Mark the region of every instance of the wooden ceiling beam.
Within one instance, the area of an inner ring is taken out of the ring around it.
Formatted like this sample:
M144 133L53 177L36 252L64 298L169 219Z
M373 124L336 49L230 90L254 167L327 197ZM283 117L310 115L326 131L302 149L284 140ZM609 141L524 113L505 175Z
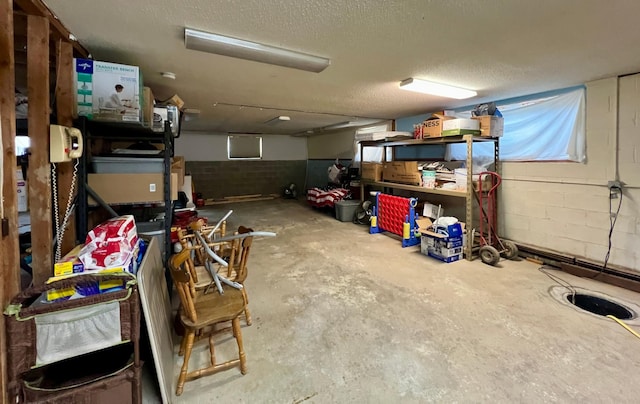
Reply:
M71 38L75 38L72 34L41 0L14 0L14 5L21 11L29 15L44 17L49 20L51 30L53 34L52 39L60 39L71 42L76 56L87 58L89 54L88 50L76 40Z

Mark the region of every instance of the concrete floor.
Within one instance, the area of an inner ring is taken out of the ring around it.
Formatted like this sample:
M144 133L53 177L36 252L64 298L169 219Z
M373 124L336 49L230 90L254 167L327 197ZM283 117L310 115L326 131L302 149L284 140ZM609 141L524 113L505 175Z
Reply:
M638 402L640 385L634 381L640 365L640 341L613 321L580 312L551 298L548 290L556 284L538 270L538 265L525 261L502 261L498 267L488 267L478 260L445 264L420 254L418 247L402 249L398 240L385 235L369 235L366 227L338 221L328 215L293 201L279 200L216 206L201 213L214 219L234 208L229 229L241 224L259 230L278 232L277 238L257 240L251 252L247 287L254 323L243 330L249 373L243 377L237 368L189 382L176 402L193 403L233 402L260 403L521 402ZM573 284L640 304L640 294L559 272L553 272ZM218 356L235 352L232 339L222 343ZM153 387L145 386L145 402L156 402ZM204 344L195 351L202 362L209 358ZM182 362L176 355L176 373Z

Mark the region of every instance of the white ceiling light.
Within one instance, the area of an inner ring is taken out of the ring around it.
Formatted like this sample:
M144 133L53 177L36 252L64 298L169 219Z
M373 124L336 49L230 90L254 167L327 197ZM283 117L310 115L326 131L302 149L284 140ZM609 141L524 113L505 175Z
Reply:
M458 99L464 99L474 97L477 95L477 91L470 90L433 82L412 78L404 80L400 83L400 88L406 90L444 97Z
M161 75L162 77L174 80L176 79L176 74L172 72L161 72Z
M187 49L195 50L265 63L319 73L330 65L330 59L249 41L185 28L185 45Z
M277 116L265 122L265 124L269 125L273 125L277 124L281 122L287 122L291 120L292 119L288 116Z

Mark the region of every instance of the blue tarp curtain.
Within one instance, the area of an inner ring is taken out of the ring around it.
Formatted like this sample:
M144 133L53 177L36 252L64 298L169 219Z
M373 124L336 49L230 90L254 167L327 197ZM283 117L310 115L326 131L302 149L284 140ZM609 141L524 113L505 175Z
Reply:
M496 103L504 118L504 135L500 140L500 159L504 161L567 161L584 162L586 157L585 110L585 88L579 88L564 93L537 99L532 99L520 102ZM493 157L493 144L485 143L475 143L473 147L474 158ZM449 146L447 160L464 160L466 155L466 147L462 143ZM463 111L455 114L460 118L467 118L471 116L471 111Z

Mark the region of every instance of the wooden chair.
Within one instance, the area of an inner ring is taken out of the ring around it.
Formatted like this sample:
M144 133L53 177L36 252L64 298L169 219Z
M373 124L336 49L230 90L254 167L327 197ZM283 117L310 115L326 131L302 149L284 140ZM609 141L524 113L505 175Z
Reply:
M209 248L216 249L218 254L228 260L228 267L224 267L214 262L211 264L218 267L218 273L229 280L243 285L242 292L245 304L245 310L244 312L246 324L250 326L252 323L250 312L248 308L248 299L244 283L248 274L247 263L253 240L253 236L249 236L243 239L219 243L216 242L208 243ZM200 252L203 266L195 266L192 264L187 264L195 279L195 289L198 290L208 288L211 284L213 280L210 274L204 266L204 260L210 259L204 252L204 247L199 244L198 238L194 238L193 244L195 249ZM253 229L242 226L240 226L235 234L244 234L253 232ZM195 221L192 226L192 230L197 231L202 231L205 226L199 226Z
M246 324L250 326L252 323L249 309L248 308L248 299L244 283L248 274L247 264L249 255L253 240L253 236L250 236L240 240L234 240L235 243L233 249L236 253L229 257L229 265L227 268L221 267L219 272L228 279L239 283L243 285L242 292L245 305L244 313L245 315ZM253 232L253 229L240 226L235 234L244 234Z
M243 313L245 306L245 299L241 291L224 285L224 295L214 291L207 294L196 292L188 265L190 260L190 250L183 250L182 252L173 256L169 264L172 277L181 301L179 316L185 332L180 349L180 353L184 358L176 389L176 395L181 396L185 382L231 368L239 365L243 376L247 371L246 362L239 317ZM238 346L238 358L219 364L215 362L214 335L223 332L232 331ZM189 372L188 365L195 339L208 338L211 366ZM216 331L215 325L231 320L231 326Z
M212 279L211 275L205 267L205 263L207 257L203 247L194 233L189 233L187 229L179 229L177 233L178 238L183 250L191 250L191 261L188 266L195 285L194 286L197 290L205 288L210 285ZM188 227L192 231L198 231L207 234L214 228L211 226L205 226L201 220L193 223ZM215 232L217 238L224 237L226 229L226 222L223 221ZM219 250L224 250L224 254L230 255L231 244L228 243L221 246L215 246Z

